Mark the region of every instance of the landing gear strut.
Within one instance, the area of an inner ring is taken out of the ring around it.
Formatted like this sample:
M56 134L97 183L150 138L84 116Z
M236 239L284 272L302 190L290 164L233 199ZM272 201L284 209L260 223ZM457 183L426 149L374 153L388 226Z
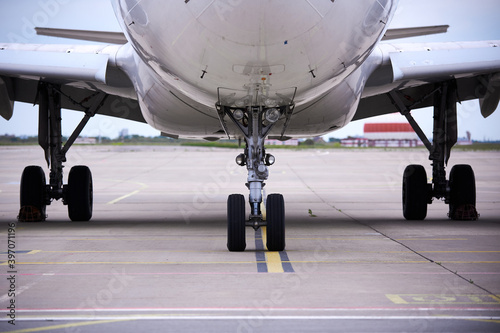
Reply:
M259 103L262 99L259 95L262 91L262 86L256 85L250 93L245 97L247 101L253 100L248 106L237 106L237 103L226 103L227 100L219 98L219 103L216 105L221 123L225 131L229 133L228 127L225 121L226 117L230 119L243 135L246 145L245 152L237 156L236 163L241 166L246 166L248 171L247 186L249 190L249 205L250 211L249 218L246 219L245 206L243 194L231 194L228 199L228 237L227 246L230 251L244 251L246 246L245 239L245 226L251 226L256 230L263 226L267 226L267 247L269 251L282 251L285 247L285 215L284 200L282 194L271 194L267 196L266 205L266 219L262 211L263 195L263 189L268 176L268 166L272 165L275 160L274 156L266 153L264 146L265 139L271 130L281 117L285 118L282 133L282 138L289 122L294 105L293 100L294 90L291 98L287 98L280 94L276 94L276 100L266 97L266 103ZM270 105L275 101L276 105Z
M46 220L46 206L51 204L52 200L62 199L64 204L68 206L69 217L73 221L88 221L92 218L93 200L93 191L92 176L89 168L85 166L74 166L70 171L67 185L63 185L63 164L66 160L66 153L79 135L90 118L94 116L105 101L107 95L103 93L97 93L92 99L92 105L86 109L84 117L64 146L62 144L61 111L61 91L60 86L47 83L40 81L38 93L39 113L39 144L44 150L47 163L50 168L49 184L46 185L45 174L42 168L38 166L29 166L25 168L21 180L19 221L27 221L34 222ZM79 103L72 101L82 107Z
M430 96L434 95L434 126L432 143L429 141L410 113L411 107L407 107L398 93L393 91L388 94L393 103L409 122L430 153L429 158L432 162L432 184L427 184L427 177L424 167L420 165L410 165L405 169L403 179L403 215L408 220L424 220L427 214L427 204L431 204L433 198L442 199L449 205L449 218L457 220L477 220L479 216L476 210L476 194L474 173L470 165L456 165L451 169L449 181L446 177L445 165L447 165L453 145L457 142L457 116L456 112L457 94L456 81L449 81L439 84Z

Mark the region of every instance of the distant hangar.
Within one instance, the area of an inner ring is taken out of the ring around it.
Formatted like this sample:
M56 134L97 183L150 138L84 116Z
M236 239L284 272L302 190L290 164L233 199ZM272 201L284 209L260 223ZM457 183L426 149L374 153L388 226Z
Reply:
M364 137L360 138L350 138L342 140L342 146L347 147L415 147L423 144L422 143L409 123L398 123L395 122L391 123L368 123L364 124Z

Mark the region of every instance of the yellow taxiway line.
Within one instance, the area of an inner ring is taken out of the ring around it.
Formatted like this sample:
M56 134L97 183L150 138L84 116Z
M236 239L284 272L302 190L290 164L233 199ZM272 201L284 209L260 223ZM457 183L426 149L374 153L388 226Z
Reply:
M127 321L132 320L134 320L126 318L128 319L110 320L104 320L85 322L74 323L57 325L41 327L24 329L17 330L11 331L7 331L10 333L27 333L34 332L51 331L61 329L67 329L71 328L84 326L104 324L111 323Z

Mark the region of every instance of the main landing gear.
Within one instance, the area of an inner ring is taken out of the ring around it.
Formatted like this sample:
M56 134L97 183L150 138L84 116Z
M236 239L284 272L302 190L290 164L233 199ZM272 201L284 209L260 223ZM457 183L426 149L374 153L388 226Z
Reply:
M39 144L44 149L46 161L50 167L50 174L49 183L46 184L45 174L42 168L38 166L29 166L24 169L21 179L20 194L20 209L18 220L28 222L44 221L46 217L46 206L51 204L52 200L62 199L64 204L68 206L68 213L71 221L88 221L92 218L93 202L93 189L92 176L89 168L85 166L75 166L71 168L68 178L68 184L63 186L63 162L66 162L66 154L90 118L95 115L108 96L102 92L93 96L92 105L86 109L86 115L63 147L62 142L61 113L61 94L60 86L42 82L39 85L38 97L39 109Z
M395 92L388 93L394 104L407 119L430 153L429 158L432 162L432 184L427 184L427 177L424 167L420 165L408 165L404 171L402 192L403 214L407 220L424 220L427 214L427 205L432 203L432 198L443 199L449 206L449 218L456 220L477 220L479 216L476 210L476 193L474 172L469 165L454 165L451 170L449 180L446 179L445 165L447 165L453 145L457 142L457 117L456 113L457 89L455 81L441 83L434 91L434 127L432 144L428 139L410 114L410 109L403 102L399 94Z
M236 157L236 163L241 166L246 166L248 171L248 181L246 185L249 190L249 204L250 212L248 220L246 216L246 204L243 194L233 194L229 196L227 204L227 221L228 225L227 244L229 251L244 251L246 246L245 235L245 227L250 226L256 230L262 226L267 226L267 247L269 251L282 251L285 247L285 206L283 196L279 194L271 194L267 196L265 214L265 218L262 207L263 199L263 189L268 176L268 166L273 165L275 157L265 152L264 143L266 137L283 114L286 119L283 127L282 136L288 124L293 108L292 98L283 106L267 106L262 105L241 107L233 106L225 106L218 102L217 108L223 129L228 133L228 128L225 122L225 117L229 118L243 134L246 144L244 152Z

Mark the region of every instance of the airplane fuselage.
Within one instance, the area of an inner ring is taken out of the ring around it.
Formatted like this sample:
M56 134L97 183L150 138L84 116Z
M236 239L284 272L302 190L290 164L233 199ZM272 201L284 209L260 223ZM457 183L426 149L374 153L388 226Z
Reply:
M365 61L385 32L388 22L394 13L397 0L293 0L293 7L288 0L267 1L221 0L164 1L155 0L114 0L115 11L131 44L121 51L127 53L129 61L119 64L133 80L144 117L150 125L173 136L224 137L215 107L216 103L232 103L244 105L279 105L293 100L296 109L285 135L290 136L320 135L344 126L354 115L366 80L375 64L370 64ZM271 135L279 133L279 124Z

